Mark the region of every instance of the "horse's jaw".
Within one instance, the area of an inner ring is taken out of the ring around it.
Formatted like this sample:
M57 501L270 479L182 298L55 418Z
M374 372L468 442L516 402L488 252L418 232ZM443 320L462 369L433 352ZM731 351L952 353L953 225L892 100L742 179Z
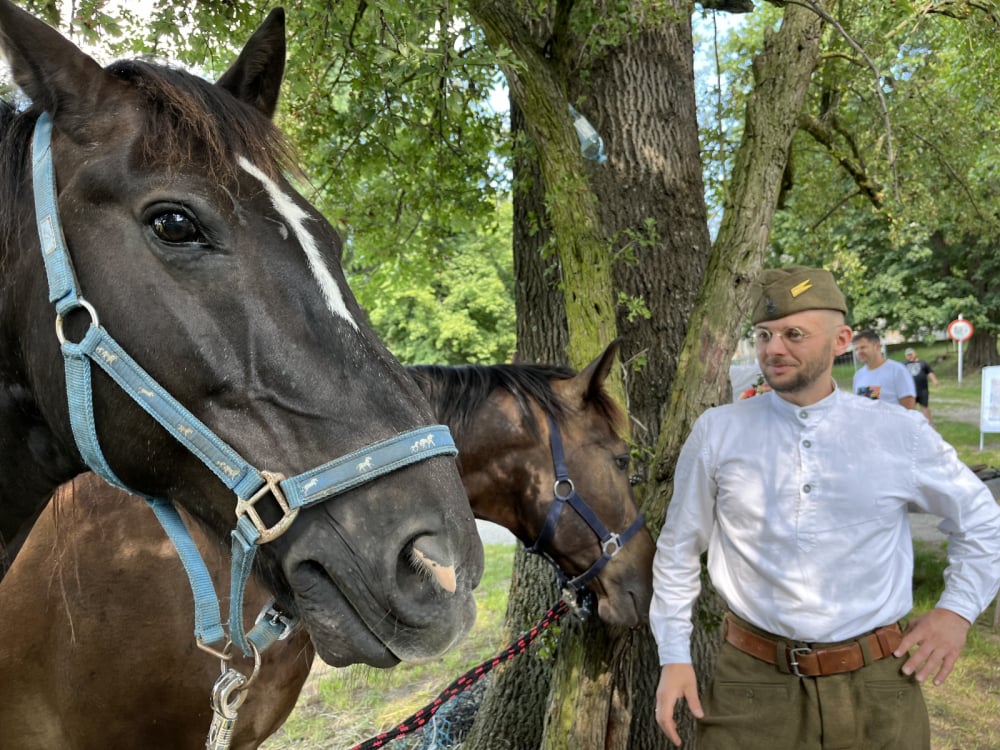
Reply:
M389 668L403 661L422 661L447 651L470 629L475 619L475 604L469 593L467 583L456 580L456 592L448 592L435 583L427 587L421 605L437 599L441 602L432 608L441 616L423 626L414 626L405 622L403 613L386 611L376 612L375 601L369 594L361 594L352 586L346 593L316 562L305 562L298 565L290 578L297 610L312 638L313 645L321 659L332 666L340 667L361 663L380 668ZM463 597L468 601L456 605Z

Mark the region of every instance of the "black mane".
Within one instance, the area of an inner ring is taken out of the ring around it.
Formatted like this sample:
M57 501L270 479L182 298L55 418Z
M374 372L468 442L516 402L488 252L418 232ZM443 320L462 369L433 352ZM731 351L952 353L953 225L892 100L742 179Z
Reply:
M169 164L197 164L217 181L226 182L237 168L237 157L244 156L265 172L275 177L282 169L290 169L293 162L291 150L286 140L270 119L253 107L237 99L227 91L181 69L137 59L116 61L106 68L107 72L127 83L145 99L145 120L139 142L146 160Z
M537 433L538 426L530 408L530 400L536 401L542 409L560 422L565 409L552 387L552 381L571 379L576 373L571 368L551 365L525 364L473 365L451 366L416 365L406 368L431 404L438 419L452 426L456 436L463 434L480 408L494 390L502 388L511 393L526 419L529 429ZM595 395L595 405L616 427L621 425L622 417L620 409L605 391Z
M0 251L5 250L7 245L16 246L19 240L15 233L15 229L26 226L33 229L33 223L21 219L15 214L19 210L24 210L23 205L14 199L21 191L30 191L30 181L28 175L30 168L30 140L37 115L20 114L13 103L0 98ZM2 258L0 258L0 272L3 272Z
M544 365L473 365L449 366L417 365L406 367L435 410L436 417L444 423L454 426L456 434L463 434L480 408L494 390L502 388L510 392L524 415L531 430L538 431L530 408L530 400L536 400L543 410L560 419L563 409L551 386L550 378L565 379L573 377L574 373L570 368Z

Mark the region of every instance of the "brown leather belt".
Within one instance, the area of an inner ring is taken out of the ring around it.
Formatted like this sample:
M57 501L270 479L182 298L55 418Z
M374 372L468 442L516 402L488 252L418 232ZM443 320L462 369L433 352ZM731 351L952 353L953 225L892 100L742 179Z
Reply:
M902 633L898 624L882 627L851 641L819 648L797 647L791 643L763 636L744 627L727 614L724 623L724 636L726 641L741 651L767 663L778 666L779 670L801 677L813 677L851 672L880 659L890 656L902 640Z

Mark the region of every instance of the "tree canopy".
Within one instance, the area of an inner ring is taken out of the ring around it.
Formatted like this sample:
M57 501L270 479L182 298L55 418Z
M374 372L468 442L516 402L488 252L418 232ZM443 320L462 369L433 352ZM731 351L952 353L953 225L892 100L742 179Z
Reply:
M986 341L981 364L997 363L996 338L1000 330L1000 283L998 279L1000 220L996 207L1000 182L1000 149L996 137L1000 100L997 84L1000 60L1000 13L995 3L889 3L878 7L852 0L839 3L799 121L772 235L772 264L803 262L828 266L843 280L855 326L900 330L913 338L940 333L959 313L972 320ZM767 23L772 14L759 13L727 42L722 59L733 92L749 91L746 49L752 48L760 23ZM719 115L727 124L735 114L730 103Z

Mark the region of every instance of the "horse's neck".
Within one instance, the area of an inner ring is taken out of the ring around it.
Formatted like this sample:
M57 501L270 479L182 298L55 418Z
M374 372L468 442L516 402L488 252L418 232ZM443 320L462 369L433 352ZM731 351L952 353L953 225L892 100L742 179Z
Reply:
M476 518L493 522L506 528L523 540L526 532L522 521L523 513L519 512L521 504L527 502L528 493L524 485L524 474L514 475L502 469L500 459L504 458L508 449L479 429L483 420L482 413L471 421L471 428L464 430L452 419L446 418L445 404L435 401L434 394L427 394L436 418L451 430L459 452L459 469L470 506Z
M36 409L33 401L25 388L0 382L0 455L4 469L0 474L0 542L10 546L28 527L57 486L83 470L77 459L61 448L59 442Z
M517 485L512 477L497 474L495 462L490 459L477 461L474 456L463 456L460 445L460 471L473 513L478 519L490 521L504 527L523 540L526 532L519 511L520 504L526 502L526 493L524 488Z

